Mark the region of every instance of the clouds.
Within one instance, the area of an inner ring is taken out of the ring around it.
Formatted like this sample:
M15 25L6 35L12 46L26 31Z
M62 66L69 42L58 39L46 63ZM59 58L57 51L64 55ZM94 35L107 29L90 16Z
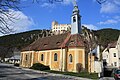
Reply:
M117 24L119 22L117 20L111 19L109 20L107 20L102 22L102 21L97 24L103 25L108 24Z
M97 26L96 26L92 24L81 24L84 26L88 28L88 29L97 30L98 29Z
M41 7L52 8L56 7L57 4L65 5L69 5L73 3L73 0L63 0L63 2L57 2L59 3L55 2L54 3L44 2L42 5L41 3ZM78 0L76 0L76 1L77 1Z
M120 11L120 0L107 0L106 2L101 5L100 13L119 13Z
M55 6L55 4L45 3L41 4L41 7L48 8L54 8Z
M74 2L72 1L74 0L64 0L63 3L64 4L68 5Z
M104 25L113 24L118 24L120 21L120 16L115 16L111 19L109 19L105 21L102 21L96 24Z
M11 32L13 33L22 32L28 30L29 30L29 26L34 25L34 21L32 20L33 19L27 16L23 13L20 11L15 11L10 9L8 13L12 15L10 15L8 16L12 18L8 19L8 17L4 16L3 16L5 20L7 23L8 27L14 31L15 32ZM3 27L5 27L4 25Z

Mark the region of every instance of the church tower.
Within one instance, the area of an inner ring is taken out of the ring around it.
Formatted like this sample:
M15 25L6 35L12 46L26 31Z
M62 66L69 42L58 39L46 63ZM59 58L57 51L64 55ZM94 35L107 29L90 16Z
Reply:
M76 0L74 0L73 4L74 6L74 7L71 19L71 34L80 34L81 32L81 16L79 14L79 10L77 5Z

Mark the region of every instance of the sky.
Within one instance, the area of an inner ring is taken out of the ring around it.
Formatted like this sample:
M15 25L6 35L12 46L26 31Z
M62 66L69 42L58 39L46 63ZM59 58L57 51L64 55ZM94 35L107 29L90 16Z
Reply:
M20 9L21 9L20 11L10 10L17 14L19 18L19 19L15 21L16 22L11 24L13 24L12 28L14 28L16 32L22 32L31 30L42 29L51 29L51 25L52 21L56 21L60 24L70 24L71 22L71 17L73 8L73 4L72 1L74 0L64 0L64 2L60 3L53 3L53 4L46 2L33 3L29 0L22 0L21 5L22 5ZM97 30L105 28L109 28L118 29L120 30L120 0L109 0L102 4L98 4L95 0L77 0L77 3L80 11L80 15L82 16L81 20L81 24L85 26L90 29Z

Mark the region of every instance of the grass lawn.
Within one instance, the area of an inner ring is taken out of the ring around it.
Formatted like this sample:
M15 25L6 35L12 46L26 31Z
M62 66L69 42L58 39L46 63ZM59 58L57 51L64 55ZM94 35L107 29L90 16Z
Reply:
M59 74L67 75L79 77L87 78L91 79L98 80L98 74L96 73L92 73L90 74L87 72L73 73L75 72L63 72L50 70L46 70L46 72L54 73Z

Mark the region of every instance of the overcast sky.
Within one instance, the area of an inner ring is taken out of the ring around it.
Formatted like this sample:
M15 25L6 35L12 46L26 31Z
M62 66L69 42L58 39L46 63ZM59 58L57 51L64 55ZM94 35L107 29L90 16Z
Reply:
M23 4L24 3L21 9L21 11L15 11L16 14L18 14L20 19L15 22L17 23L13 24L15 28L16 32L21 32L30 30L41 29L50 29L52 21L58 21L58 23L63 24L70 24L73 7L72 0L64 0L64 2L62 3L56 3L52 4L46 3L34 3L28 2L31 0L23 0ZM120 0L109 0L103 4L102 5L98 4L95 0L77 0L77 3L80 11L80 15L82 16L81 20L81 24L84 25L90 29L98 30L99 29L106 28L110 28L119 29L120 31Z

